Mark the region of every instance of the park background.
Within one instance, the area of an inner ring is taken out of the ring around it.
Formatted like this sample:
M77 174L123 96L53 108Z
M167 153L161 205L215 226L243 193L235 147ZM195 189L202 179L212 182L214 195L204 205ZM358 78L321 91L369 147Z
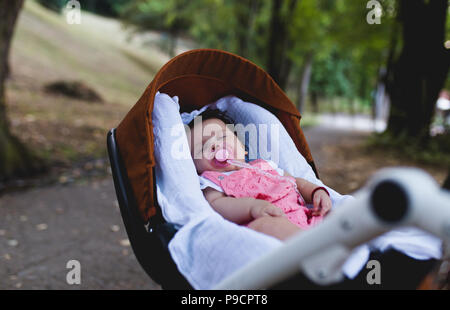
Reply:
M302 114L301 122L322 182L344 194L349 194L362 187L374 172L383 167L403 165L418 167L430 173L439 184L449 186L450 148L450 82L448 75L450 60L450 25L447 0L386 0L382 1L338 0L190 0L81 0L81 19L79 24L74 22L64 0L40 0L12 1L0 0L0 279L0 289L149 289L158 288L140 268L132 252L121 221L106 153L106 132L115 127L138 99L159 69L172 57L193 48L217 48L241 55L265 69L285 91ZM82 267L82 285L73 287L66 283L66 262L72 259L80 260ZM448 267L436 271L433 277L438 288L448 288Z

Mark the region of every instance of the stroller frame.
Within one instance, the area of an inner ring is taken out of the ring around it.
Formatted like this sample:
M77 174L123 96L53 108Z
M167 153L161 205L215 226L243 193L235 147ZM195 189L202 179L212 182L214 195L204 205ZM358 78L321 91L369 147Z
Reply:
M388 231L398 227L416 227L429 232L442 240L442 258L450 258L450 191L440 188L432 177L420 169L408 167L382 168L373 176L366 185L353 194L355 199L347 200L343 202L319 225L295 235L288 240L279 248L269 253L240 269L217 285L215 289L253 289L266 288L286 279L300 269L307 277L320 285L329 285L343 280L344 276L341 267L354 248ZM414 273L420 270L415 268L409 272ZM405 267L399 264L397 268L401 269ZM277 262L275 267L273 261Z
M116 193L123 222L134 253L139 263L147 274L164 289L191 289L192 287L180 273L170 255L168 248L168 243L177 231L174 225L166 222L161 217L154 217L146 223L139 214L135 197L129 182L125 167L123 163L115 137L115 129L108 131L107 140L107 146Z

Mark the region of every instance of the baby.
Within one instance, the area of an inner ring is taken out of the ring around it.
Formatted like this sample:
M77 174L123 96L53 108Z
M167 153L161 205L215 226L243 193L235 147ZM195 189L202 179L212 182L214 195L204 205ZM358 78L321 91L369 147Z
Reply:
M276 166L274 162L260 159L245 163L245 148L243 144L226 124L232 123L224 113L218 110L208 109L201 114L201 122L194 120L187 125L191 128L187 132L188 142L204 195L211 207L226 219L281 239L285 239L297 232L308 228L320 222L331 209L332 204L327 190L301 178L295 178ZM313 204L313 209L306 208L306 203Z

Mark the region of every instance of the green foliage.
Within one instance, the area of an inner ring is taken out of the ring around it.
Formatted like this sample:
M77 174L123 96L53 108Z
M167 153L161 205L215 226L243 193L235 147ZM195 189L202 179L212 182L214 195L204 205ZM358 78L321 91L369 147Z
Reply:
M147 30L149 29L163 31L167 31L172 33L176 32L177 33L182 32L190 27L193 21L192 10L193 7L192 2L179 0L167 0L163 1L159 0L154 1L144 0L137 0L125 3L124 5L120 7L120 16L127 24L131 24L138 27L139 30Z
M394 28L396 0L380 0L383 10L380 24L369 25L366 21L366 16L369 11L366 7L367 2L358 0L300 0L297 4L288 25L288 38L290 42L287 54L294 66L291 78L295 83L299 83L303 66L308 55L313 55L313 65L310 89L323 96L330 97L358 98L358 101L370 102L372 93L378 79L378 71L385 65L390 46L391 36L398 30ZM168 0L132 0L121 9L121 16L129 24L135 24L140 30L150 29L165 31L172 34L188 34L203 48L217 48L239 54L264 67L266 63L269 37L270 18L273 1L241 0L198 0L194 1ZM285 1L281 14L286 13L288 1Z
M125 4L130 2L130 0L79 0L81 5L81 9L87 11L106 16L118 17L118 13ZM41 4L46 7L57 12L61 12L69 0L36 0Z
M293 83L298 84L301 78L300 74L308 54L313 56L313 64L310 89L322 96L331 98L337 96L347 98L357 98L361 101L370 102L372 93L378 79L378 71L385 65L390 45L391 36L396 30L394 26L396 5L396 0L380 0L383 10L381 24L369 25L366 21L366 16L369 11L366 7L366 2L358 0L300 0L297 4L288 25L288 38L291 42L287 55L295 66L291 71ZM243 0L116 0L84 0L81 7L86 10L113 16L118 13L125 24L134 26L139 32L149 29L166 32L167 51L173 55L177 37L181 35L188 35L196 41L199 47L220 49L236 53L251 60L264 68L267 60L270 20L273 1ZM61 7L66 0L38 0L50 6ZM288 9L285 0L282 15Z
M159 0L152 1L148 0L136 0L127 3L120 7L119 11L122 19L126 25L135 27L137 31L145 31L149 29L166 32L168 39L165 45L169 55L173 57L175 53L176 40L180 35L185 34L195 20L193 16L198 3L194 1L170 0L163 1Z
M323 43L315 49L316 58L314 64L311 85L311 89L317 93L327 97L342 96L349 98L357 98L370 103L372 92L377 82L379 69L385 65L390 45L391 34L394 30L395 1L380 1L384 9L380 24L368 24L365 17L369 11L361 1L352 1L337 0L335 1L321 1L320 11L310 14L322 16L322 23L318 25L317 17L315 27L325 32L317 32L317 36Z
M195 19L189 32L195 40L199 43L200 47L207 48L216 48L235 53L248 58L263 67L265 61L266 55L267 28L269 23L271 2L267 1L243 0L202 0L200 5L196 10Z
M330 12L333 8L334 2L324 1L300 1L294 13L294 19L291 21L289 31L293 46L289 54L296 65L301 65L305 54L309 52L318 53L321 55L326 54L326 52L333 44L331 40L330 31L331 23Z
M119 12L121 8L125 5L131 1L129 0L82 0L80 1L82 9L87 11L106 16L117 17L119 16Z
M47 8L57 12L61 12L62 9L67 1L65 0L38 0L36 1Z
M439 135L432 137L424 144L415 139L404 135L394 136L389 132L387 131L382 133L374 134L367 140L366 145L369 151L380 149L387 153L389 152L395 155L397 155L416 161L427 164L450 167L450 135Z
M343 58L336 52L335 52L326 57L317 57L314 63L314 69L312 73L310 89L322 97L345 96L349 96L351 93L351 85L346 73L348 72L351 65L347 59Z

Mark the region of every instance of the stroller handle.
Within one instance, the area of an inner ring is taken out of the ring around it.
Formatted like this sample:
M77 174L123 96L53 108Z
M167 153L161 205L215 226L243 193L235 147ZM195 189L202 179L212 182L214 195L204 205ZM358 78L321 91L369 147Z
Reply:
M443 240L443 257L449 255L450 235L450 192L440 188L436 181L428 174L420 169L408 167L383 168L375 174L364 187L354 193L354 199L349 198L342 202L321 224L293 236L276 249L235 272L218 284L214 289L260 289L267 288L284 280L301 270L310 279L318 284L324 285L338 282L343 279L342 266L354 248L394 228L404 226L414 226L430 232Z

